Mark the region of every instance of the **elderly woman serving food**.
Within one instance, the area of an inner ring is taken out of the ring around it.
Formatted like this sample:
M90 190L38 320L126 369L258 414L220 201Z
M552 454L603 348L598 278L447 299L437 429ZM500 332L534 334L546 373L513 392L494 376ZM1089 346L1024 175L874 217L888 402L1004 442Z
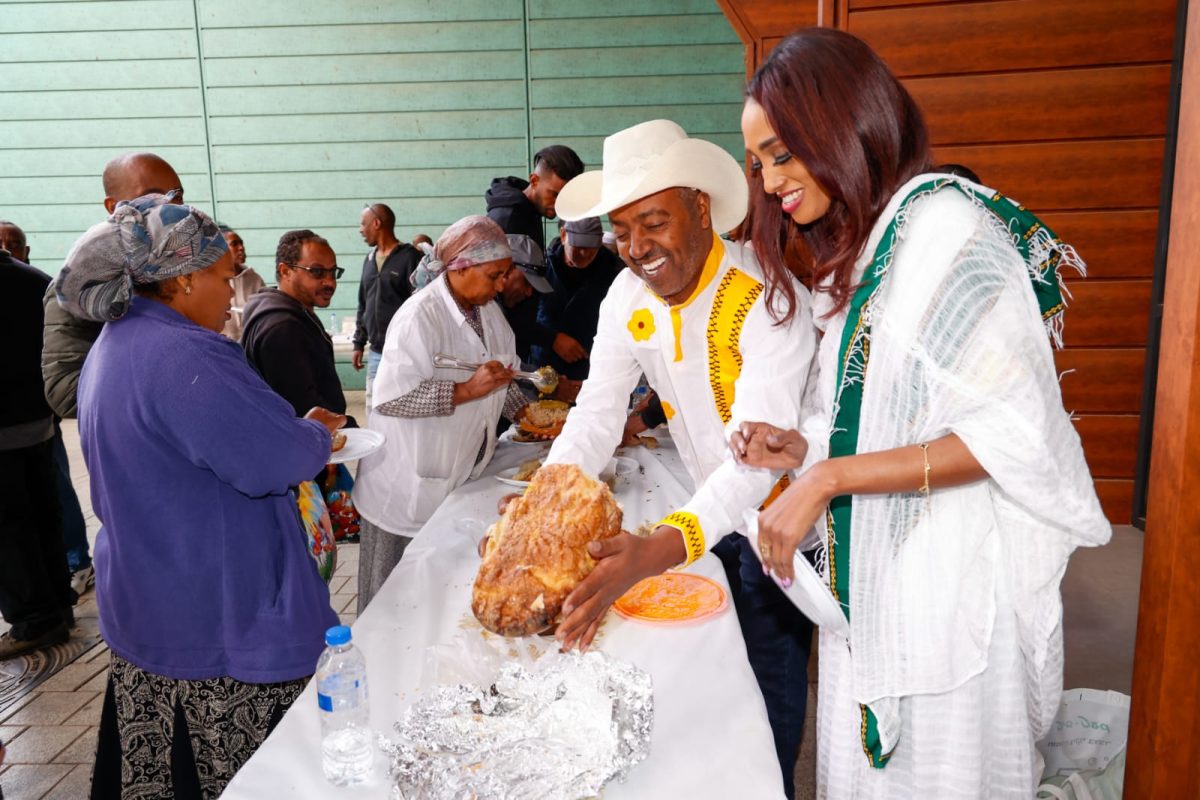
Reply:
M515 421L528 401L512 381L511 365L517 361L514 334L494 301L513 262L508 240L498 225L484 216L469 216L450 226L437 241L434 251L419 267L416 284L425 286L404 305L389 324L373 395L369 426L385 434L388 444L360 464L354 497L362 519L358 609L360 614L400 560L408 543L450 492L485 469L495 449L497 424L501 416ZM434 366L436 355L480 365L470 377L453 368Z

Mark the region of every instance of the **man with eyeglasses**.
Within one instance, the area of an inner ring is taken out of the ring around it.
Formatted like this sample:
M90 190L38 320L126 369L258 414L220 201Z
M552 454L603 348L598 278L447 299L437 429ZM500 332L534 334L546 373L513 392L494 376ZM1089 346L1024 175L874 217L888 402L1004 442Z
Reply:
M337 266L335 254L327 241L310 230L295 230L282 235L276 250L276 275L278 288L266 288L254 295L246 302L241 343L249 362L275 391L291 404L299 417L318 406L340 414L346 412L346 401L336 369L332 341L313 309L328 307L344 270ZM357 426L353 418L348 418L348 426Z

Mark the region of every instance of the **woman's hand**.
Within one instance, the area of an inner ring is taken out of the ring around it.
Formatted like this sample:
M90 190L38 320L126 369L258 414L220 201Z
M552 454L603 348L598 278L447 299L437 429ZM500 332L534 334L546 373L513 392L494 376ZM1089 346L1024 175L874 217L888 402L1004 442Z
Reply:
M758 518L758 543L763 567L778 576L787 587L794 578L793 559L797 547L806 537L836 492L828 475L828 461L823 461L802 473Z
M314 420L325 426L331 435L343 427L347 421L347 417L342 414L338 414L321 407L314 407L305 414L304 419Z
M491 360L481 365L467 381L455 385L453 392L453 402L455 406L485 397L494 391L508 384L512 379L513 371L496 360Z
M798 431L781 429L767 423L757 422L743 422L731 438L729 445L737 463L751 467L788 470L797 468L802 464L807 452L807 443Z
M687 556L682 536L678 530L669 526L659 526L649 538L641 538L624 531L608 539L590 542L587 551L598 563L592 571L569 595L563 605L563 621L559 624L556 637L564 651L576 646L586 652L611 604L641 579L660 573L685 560Z

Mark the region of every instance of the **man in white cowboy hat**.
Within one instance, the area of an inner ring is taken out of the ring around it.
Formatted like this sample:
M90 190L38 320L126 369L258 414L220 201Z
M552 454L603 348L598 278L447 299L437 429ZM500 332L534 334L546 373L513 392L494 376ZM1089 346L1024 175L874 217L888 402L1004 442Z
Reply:
M728 153L710 142L691 138L674 122L656 119L619 132L605 139L602 170L584 173L567 184L557 198L557 212L566 221L609 214L621 256L629 267L617 277L601 307L588 381L545 463L575 463L593 475L599 473L622 438L628 400L643 371L662 402L670 431L696 488L691 501L662 520L648 539L624 534L590 546L599 564L567 600L558 635L565 646L587 646L611 603L638 580L697 560L740 525L746 512L767 502L781 475L737 465L729 452L728 437L742 421L766 419L779 426L799 422L801 401L816 345L807 292L798 285L796 313L780 325L767 306L760 269L750 250L717 237L741 224L747 210L748 187L741 167ZM804 716L807 658L812 626L767 577L743 536L721 544L750 658L766 700L786 786L790 787Z

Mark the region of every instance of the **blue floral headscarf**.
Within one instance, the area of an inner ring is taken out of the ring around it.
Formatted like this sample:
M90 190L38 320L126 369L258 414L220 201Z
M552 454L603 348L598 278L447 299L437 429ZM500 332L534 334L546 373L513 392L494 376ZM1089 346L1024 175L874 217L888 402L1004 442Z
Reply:
M204 213L190 206L171 204L173 193L151 194L119 203L110 218L86 231L73 246L54 284L59 303L74 316L101 322L117 320L127 313L134 286L151 284L204 269L212 265L227 252L228 247L215 222Z

